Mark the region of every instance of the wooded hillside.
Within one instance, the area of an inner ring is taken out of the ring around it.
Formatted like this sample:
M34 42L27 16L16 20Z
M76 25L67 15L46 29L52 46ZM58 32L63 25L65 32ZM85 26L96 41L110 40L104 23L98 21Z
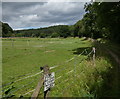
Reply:
M13 29L8 25L10 24L5 23L1 23L2 25L2 37L10 37L14 36Z

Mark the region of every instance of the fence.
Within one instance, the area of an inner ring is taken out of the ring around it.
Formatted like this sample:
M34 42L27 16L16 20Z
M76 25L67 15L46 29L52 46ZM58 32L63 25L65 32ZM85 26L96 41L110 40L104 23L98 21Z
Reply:
M46 98L50 95L49 94L51 88L47 88L49 89L45 91L42 91L41 89L44 84L44 79L45 75L49 74L49 75L51 74L50 71L51 70L59 67L59 69L55 71L54 70L55 74L59 74L61 72L65 70L69 70L66 72L65 71L65 75L67 75L67 79L63 79L65 80L59 82L59 81L58 80L60 79L64 77L65 76L59 75L55 80L56 83L58 81L58 83L55 84L54 88L55 86L55 88L59 86L61 84L67 82L71 79L77 79L75 78L79 77L80 73L78 76L76 73L76 71L79 66L77 66L77 62L76 60L80 58L79 64L83 62L84 60L88 59L89 56L93 54L92 58L94 66L95 66L95 48L93 47L91 51L88 54L87 50L88 49L84 49L79 55L73 57L68 60L64 61L66 62L61 63L49 68L48 66L44 66L44 67L40 69L44 71L41 71L31 75L28 75L31 73L23 75L22 78L18 79L3 86L4 87L10 85L29 78L34 77L41 74L39 81L36 88L31 90L27 92L22 94L21 96L23 96L29 94L33 92L32 97L31 95L31 99L36 99L38 96L40 91L44 94L44 98ZM13 94L19 90L33 83L35 81L31 81L33 82L30 82L27 84L19 86L19 88L17 88L17 89L10 92L8 90L8 94L6 96L5 94L3 96L4 97L12 97ZM73 67L71 66L72 69L70 71L66 66L62 67L61 66L66 64L67 63L71 62L72 61L74 62L74 66ZM85 56L86 57L82 59L79 57L85 53L87 53ZM69 87L71 86L69 84L64 90L62 93L64 93L65 90ZM5 89L6 88L4 88L3 93L4 93L5 93ZM69 75L72 73L74 73L74 75ZM73 81L72 83L74 83Z

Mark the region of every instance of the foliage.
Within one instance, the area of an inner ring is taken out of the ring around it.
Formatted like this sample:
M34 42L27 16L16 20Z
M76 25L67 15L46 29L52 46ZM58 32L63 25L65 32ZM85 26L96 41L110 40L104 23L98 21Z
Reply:
M43 28L34 29L22 30L17 30L13 32L16 34L17 37L23 36L26 37L39 37L43 38L48 37L62 37L67 38L65 37L71 36L71 34L73 30L74 29L69 29L73 26L61 25L57 25L59 26L54 26Z
M57 33L55 32L53 33L52 33L51 37L54 38L61 36Z
M119 31L120 23L120 2L101 2L103 3L98 3L93 5L94 8L96 8L96 12L98 16L97 21L96 19L98 27L103 29L104 27L106 30L105 29L105 33L106 31L107 30L108 35L107 35L109 38L110 39L113 41L120 42L120 35Z
M82 20L78 21L75 25L75 33L74 31L75 36L80 36L82 35L87 37L96 38L94 39L99 38L105 38L109 39L113 41L120 42L120 35L119 31L120 23L119 25L120 21L120 2L96 2L92 3L86 3L85 5L85 9L86 13L83 18Z
M14 36L13 31L13 29L6 23L2 23L2 37L7 37Z
M59 32L60 37L64 37L65 38L69 36L70 36L69 27L65 25L66 26L61 26Z

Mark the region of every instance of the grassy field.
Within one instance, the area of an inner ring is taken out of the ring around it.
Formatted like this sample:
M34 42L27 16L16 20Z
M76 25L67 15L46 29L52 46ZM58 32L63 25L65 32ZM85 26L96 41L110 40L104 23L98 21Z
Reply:
M83 38L68 38L64 39L60 38L47 38L43 39L39 38L16 38L12 39L3 39L2 42L2 50L3 50L2 54L3 78L3 96L19 97L21 96L26 97L30 97L33 92L33 90L36 86L38 82L41 75L40 72L40 66L49 65L49 67L53 67L57 65L59 65L55 68L51 69L51 72L55 72L55 85L51 90L49 96L52 97L97 97L97 95L101 92L101 88L104 84L104 79L106 79L106 75L113 66L108 58L101 56L102 52L97 52L99 56L97 56L96 60L94 65L92 58L93 53L89 54L92 50L92 46L94 46L90 40L86 40ZM43 95L43 87L39 95L41 98ZM82 55L78 54L82 53Z

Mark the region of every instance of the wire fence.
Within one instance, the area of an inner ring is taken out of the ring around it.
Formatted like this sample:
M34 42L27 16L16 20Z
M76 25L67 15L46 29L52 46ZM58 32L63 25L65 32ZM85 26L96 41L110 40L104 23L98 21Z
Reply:
M64 74L68 74L74 72L75 74L74 70L75 71L74 69L76 69L80 66L78 65L76 65L76 68L74 68L68 72ZM92 54L93 50L89 53L88 52L87 59L89 55L90 56ZM83 62L85 59L81 59L81 60L79 64ZM62 78L62 76L58 76L60 77L56 78L56 80ZM58 84L60 84L59 82ZM63 68L63 70L64 70L64 69ZM69 79L69 78L68 77L68 79Z
M64 64L67 63L75 59L75 56L70 59L66 61L65 62L58 65L56 65L50 68L51 69L55 68L61 65L62 64L66 65ZM59 83L57 83L57 86L61 84L62 83L67 82L65 81L69 81L69 79L69 78L73 79L72 77L69 77L68 79L66 79ZM55 71L55 73L57 73L63 70L65 70L66 67L62 68L57 70L59 71ZM81 56L85 51L86 53L86 49L78 55L78 57ZM65 74L69 74L73 72L74 70L75 69L69 71ZM34 91L35 90L32 90L24 94L25 95L30 93ZM56 81L61 78L64 76L60 76L56 78ZM89 52L87 56L89 56L92 52L91 50L90 54ZM84 59L81 61L82 62ZM56 86L56 85L55 84L55 86Z
M84 56L87 57L82 59L78 62L80 63L84 61L86 59L88 59L88 55L89 56L94 52L93 48L88 54L87 50L88 49L84 49L80 54L69 59L62 63L55 65L51 67L50 66L50 70L55 69L53 68L61 67L59 69L54 72L57 73L58 73L69 68L66 68L66 66L62 67L62 65L66 65L65 64L70 62L74 60L74 61L79 58L79 57L85 53L87 53L87 55ZM27 74L24 75L26 76L24 77L23 77L17 80L11 82L4 85L4 87L17 82L24 80L29 78L34 77L40 74L42 74L43 71L41 71L34 74L30 75L29 74L31 73ZM75 68L73 68L73 69L68 71L68 72L65 73L65 75L68 75L68 79L63 80L62 82L56 83L55 87L57 87L61 84L70 80L71 78L72 80L75 76L79 76L77 75L73 76L72 74L73 77L69 77L70 75L69 74L74 72L76 68L77 70L78 67L75 63ZM24 87L29 85L33 83L34 81L31 82L25 85L23 85L17 89L8 93L8 94L3 97L8 97L19 90L20 89L24 88ZM26 95L34 91L36 89L32 89L34 90L31 90L23 94L24 95ZM60 76L56 78L56 81L64 77L61 75ZM67 89L66 87L64 90ZM27 75L28 75L27 77L26 75Z
M2 86L0 86L0 87L4 87L11 84L25 79L36 76L42 73L44 71L42 71L35 73L36 74L28 75L32 73L30 73L22 75L23 77L14 81L8 83ZM75 57L75 56L67 60L66 61L59 64L55 65L49 68L52 69L53 69L59 66L64 65L64 64L69 62L73 60ZM81 56L86 50L85 48L77 57ZM59 70L55 72L61 71ZM60 68L63 69L65 68ZM29 76L26 76L27 75ZM24 77L25 76L27 77Z
M79 77L80 74L77 75L75 75L73 73L74 72L74 68L71 70L67 72L65 74L67 74L67 78L65 78L66 77L65 75L64 76L61 76L61 75L58 77L56 79L55 81L57 81L57 80L62 78L62 80L58 81L58 83L55 83L55 89L57 87L57 88L60 88L59 85L65 85L63 83L65 83L69 81L72 80L72 83L71 83L67 86L67 88L66 88L66 86L62 88L65 88L65 89L62 89L62 91L65 90L72 85L71 84L74 84L75 83L75 77ZM87 59L89 55L90 56L92 54L93 50L89 52L89 53L86 55L87 56L87 58L81 59L80 63L82 63L85 59ZM78 68L78 66L76 66L76 70ZM71 75L68 74L72 73ZM64 77L65 79L63 80ZM64 69L63 69L64 70ZM43 92L42 93L43 93Z
M30 82L24 85L19 86L16 90L10 91L10 93L6 95L2 96L5 97L10 97L8 96L12 95L19 90L33 83L35 81L31 81L33 82Z

